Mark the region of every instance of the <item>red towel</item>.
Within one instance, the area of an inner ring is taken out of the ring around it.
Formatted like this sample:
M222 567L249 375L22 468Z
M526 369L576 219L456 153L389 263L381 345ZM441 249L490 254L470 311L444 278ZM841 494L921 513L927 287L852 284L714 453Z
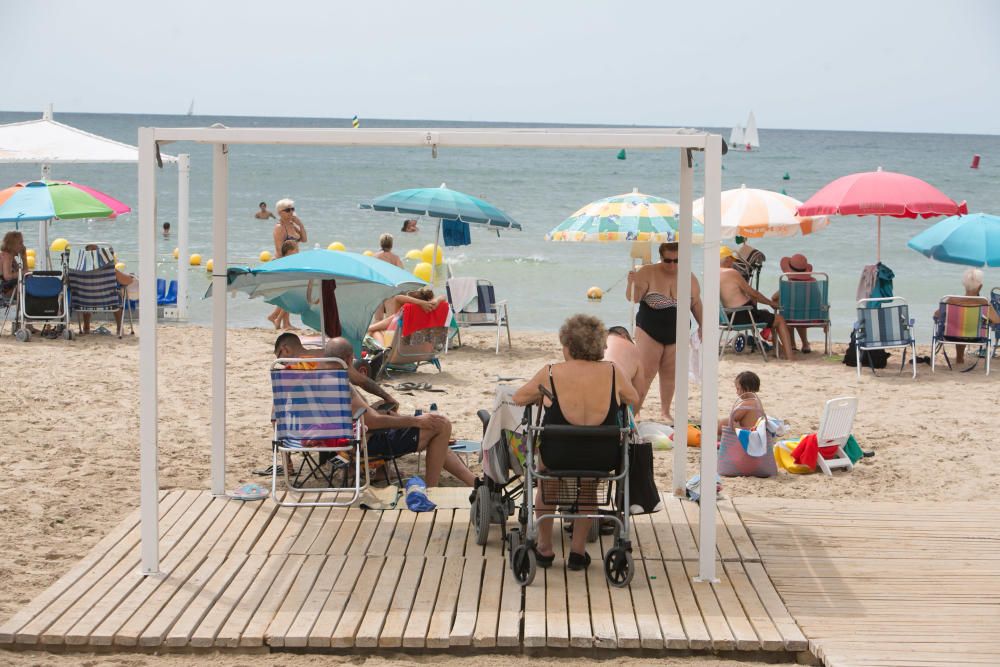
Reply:
M447 301L442 301L433 311L426 312L416 304L404 304L403 309L403 337L408 336L417 331L429 328L446 326L450 310Z
M828 458L836 454L836 446L818 447L818 439L816 433L812 433L802 437L799 443L791 454L793 459L796 463L808 466L812 470L816 469L818 455Z

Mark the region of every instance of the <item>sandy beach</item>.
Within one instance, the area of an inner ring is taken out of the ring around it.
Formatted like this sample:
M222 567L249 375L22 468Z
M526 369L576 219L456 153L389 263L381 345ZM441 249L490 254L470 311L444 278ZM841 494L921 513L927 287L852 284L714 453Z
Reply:
M137 339L90 336L73 342L34 340L27 345L0 338L0 353L16 362L4 366L3 385L17 388L0 395L5 487L0 492L0 529L5 537L0 556L0 575L8 584L0 598L0 617L8 618L62 574L138 503ZM940 500L989 496L1000 487L999 473L983 465L970 470L970 461L989 461L998 446L987 438L999 403L992 378L986 378L981 368L966 374L920 366L917 382L889 371L876 379L866 370L860 381L839 359L814 353L797 362L763 362L759 356L726 354L720 366L720 406L732 401L729 379L741 370L752 369L762 377L761 397L769 413L789 421L795 434L816 429L824 399L845 394L861 398L855 433L863 447L877 452L849 474L798 476L782 474L776 479L725 479L722 494L729 496L893 500ZM160 328L160 482L163 489L208 488L209 329L190 326L169 326ZM456 437L479 437L476 409L490 406L497 376L526 376L559 354L555 334L515 332L514 349L495 356L487 336L468 335L466 345L447 354L442 374L423 369L417 377L446 392L405 394L394 390L407 413L435 402L454 421ZM229 331L228 487L257 479L249 473L269 461L269 383L267 370L274 333L259 328ZM201 657L96 656L91 665L197 664ZM6 664L75 665L80 656L3 653ZM656 477L661 490L669 489L671 453L656 452ZM317 657L252 658L255 664L317 665ZM361 664L374 665L414 660L407 657L372 657ZM645 409L656 415L659 399L655 385ZM692 388L691 418L698 419L700 393ZM727 665L738 663L699 658L682 664ZM248 664L249 660L234 656L215 661L220 665ZM690 450L687 474L696 473L698 450ZM443 484L456 483L446 475Z

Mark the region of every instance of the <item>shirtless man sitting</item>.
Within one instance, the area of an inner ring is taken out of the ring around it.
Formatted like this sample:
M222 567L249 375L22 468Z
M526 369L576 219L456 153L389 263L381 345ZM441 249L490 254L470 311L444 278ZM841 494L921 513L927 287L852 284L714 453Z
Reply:
M446 470L467 486L473 486L475 476L449 448L452 430L451 422L442 414L428 413L417 416L404 416L379 412L368 405L356 390L352 390L352 413L364 408L364 423L367 430L367 448L370 456L392 455L397 456L426 450L426 482L428 487L434 487L438 485L442 469ZM343 338L333 338L328 341L324 349L325 355L343 360L349 369L353 366L353 349L349 341Z
M751 307L752 311L741 311L735 314L734 324L751 324L751 315L755 323L764 323L777 334L785 359L794 360L790 331L782 315L759 309L756 304L763 303L776 310L779 304L751 287L739 272L733 268L735 260L733 250L723 245L720 249L720 294L722 305L726 308Z
M619 326L613 326L608 329L608 334L604 356L604 360L613 362L629 380L633 387L641 386L642 375L643 371L641 361L637 347L625 327Z

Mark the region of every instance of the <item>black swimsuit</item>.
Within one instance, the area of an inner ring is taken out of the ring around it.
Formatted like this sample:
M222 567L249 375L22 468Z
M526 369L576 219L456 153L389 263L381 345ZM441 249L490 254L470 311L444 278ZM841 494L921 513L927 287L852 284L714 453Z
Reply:
M656 292L650 292L645 295L640 303L636 319L636 325L661 345L674 345L676 341L677 302L675 298L666 296Z
M607 429L594 428L589 438L578 432L571 434L559 433L558 429L544 432L539 451L544 466L551 471L567 470L604 472L616 468L620 462L620 448L609 445ZM543 419L543 426L579 426L570 423L562 412L549 365L549 378L552 394L552 401L545 411ZM602 423L596 427L613 427L616 432L619 425L619 405L617 401L615 369L610 362L612 373L612 389L607 413ZM614 435L616 441L619 436Z
M574 425L567 420L563 414L558 401L558 397L552 376L551 365L549 365L548 370L550 386L552 391L552 400L551 405L546 408L543 420L543 424L548 425ZM616 379L614 365L609 363L612 368L612 388L608 411L605 418L600 425L607 426L618 426L618 417L619 405L616 401Z

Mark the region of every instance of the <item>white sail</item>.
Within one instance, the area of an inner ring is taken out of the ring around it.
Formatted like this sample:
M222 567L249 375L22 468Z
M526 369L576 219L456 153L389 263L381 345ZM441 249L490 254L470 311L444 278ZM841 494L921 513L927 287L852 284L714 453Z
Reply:
M196 100L192 99L189 108L187 112L187 116L192 116L194 111L194 107L195 101Z
M744 142L744 131L741 125L738 124L732 128L729 140L729 145L732 147L741 146Z
M751 148L759 148L759 138L755 118L753 112L751 111L748 118L745 133L743 139L744 143Z

